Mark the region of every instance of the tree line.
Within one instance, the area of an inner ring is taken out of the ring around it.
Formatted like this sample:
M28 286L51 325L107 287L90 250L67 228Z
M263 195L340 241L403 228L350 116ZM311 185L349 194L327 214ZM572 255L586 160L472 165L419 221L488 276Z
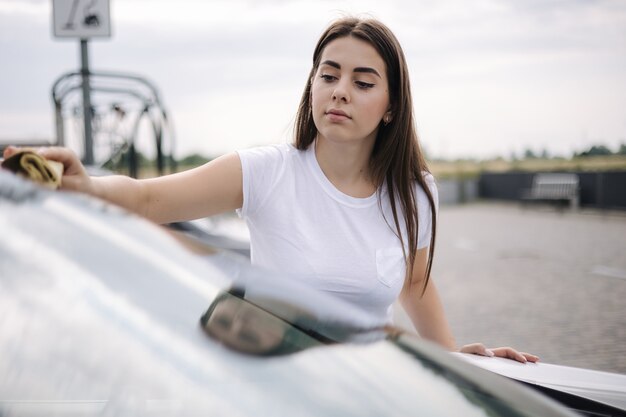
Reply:
M616 150L612 150L605 145L599 144L590 146L589 148L581 151L575 152L572 155L573 158L617 155L626 156L626 143L622 143ZM511 159L515 160L522 159L541 159L564 158L562 157L552 155L545 149L539 152L536 152L529 148L526 148L520 157L512 155Z

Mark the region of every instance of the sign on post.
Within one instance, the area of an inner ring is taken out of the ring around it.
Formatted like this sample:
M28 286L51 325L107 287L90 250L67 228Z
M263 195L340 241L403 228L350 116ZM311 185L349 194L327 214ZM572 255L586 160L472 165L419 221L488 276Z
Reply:
M110 26L110 13L109 0L53 0L53 32L55 37L64 38L80 38L81 67L83 106L83 113L85 152L83 160L84 165L92 165L94 161L92 127L92 114L89 61L88 56L88 42L91 37L110 37L111 33Z
M55 37L66 38L74 38L87 39L95 37L110 37L111 33L109 0L53 0L53 32Z

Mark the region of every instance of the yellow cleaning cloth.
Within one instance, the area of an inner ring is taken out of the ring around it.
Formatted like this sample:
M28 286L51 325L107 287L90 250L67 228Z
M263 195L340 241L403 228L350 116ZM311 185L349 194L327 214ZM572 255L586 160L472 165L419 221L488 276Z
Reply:
M32 151L25 150L17 153L6 159L1 164L2 168L7 169L15 173L38 183L45 187L52 189L57 189L61 184L61 180L63 173L63 164L55 161L47 160L40 155Z

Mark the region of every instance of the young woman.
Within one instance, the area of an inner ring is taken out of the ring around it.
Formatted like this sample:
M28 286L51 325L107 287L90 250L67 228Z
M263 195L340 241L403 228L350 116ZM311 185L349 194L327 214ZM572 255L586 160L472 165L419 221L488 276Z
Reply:
M291 273L314 287L331 293L387 319L391 305L398 298L421 336L451 350L457 350L436 287L430 277L435 242L437 190L420 150L414 125L408 72L401 46L389 29L378 21L347 18L335 22L323 33L314 51L313 64L297 114L294 144L263 147L227 154L203 166L184 172L152 179L138 180L120 176L90 178L76 156L70 150L59 148L41 149L42 156L64 163L63 189L84 192L117 204L159 223L189 220L235 210L248 222L251 238L252 263ZM461 347L462 352L508 357L522 362L539 360L536 356L506 348L486 349L481 343ZM8 148L5 157L15 152L15 148Z

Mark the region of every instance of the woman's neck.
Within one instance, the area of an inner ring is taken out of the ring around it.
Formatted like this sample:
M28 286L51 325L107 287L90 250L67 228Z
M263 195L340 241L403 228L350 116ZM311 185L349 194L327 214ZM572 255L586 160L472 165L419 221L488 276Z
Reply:
M373 146L365 146L361 143L355 144L338 143L330 141L318 136L314 143L315 149L315 154L319 165L325 175L328 179L337 189L350 196L360 198L368 197L376 191L376 187L371 179L370 164L370 159Z

